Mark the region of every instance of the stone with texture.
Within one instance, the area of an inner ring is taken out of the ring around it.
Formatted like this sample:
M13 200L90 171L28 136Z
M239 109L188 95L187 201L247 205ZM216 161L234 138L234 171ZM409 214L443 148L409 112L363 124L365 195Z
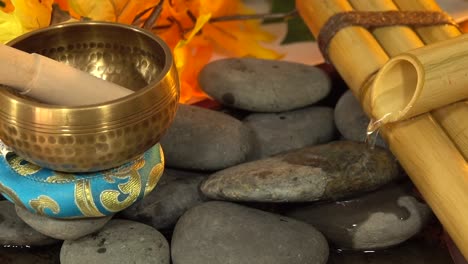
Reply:
M282 216L273 214L231 203L223 202L208 202L191 209L181 217L176 226L172 239L172 259L174 264L217 264L221 263L238 264L252 263L261 264L297 264L308 263L321 264L326 263L328 255L328 245L322 234L310 225Z
M97 233L83 237L77 240L68 240L63 243L60 254L60 264L89 263L109 264L122 263L127 263L144 264L148 263L169 264L170 260L169 246L162 234L150 226L139 223L126 220L111 220L106 226Z
M60 264L59 256L61 244L56 244L52 245L38 247L17 247L19 248L11 247L6 247L0 248L0 263L3 264Z
M174 121L166 134L161 141L166 159L167 166L182 169L213 170L223 169L245 161L251 150L252 138L252 133L243 123L236 119L225 114L211 110L189 105L180 105Z
M53 244L58 242L57 240L47 236L35 230L22 221L17 215L15 211L15 205L10 202L6 200L2 200L4 201L0 201L0 245L23 246L40 246Z
M201 182L206 176L205 174L195 173L177 170L165 169L164 173L154 191L142 200L134 204L120 214L125 218L144 223L152 226L157 229L165 229L172 228L183 213L189 209L203 202L204 197L199 190L199 186Z
M312 205L297 209L287 214L290 217L309 223L321 231L328 239L331 243L340 248L345 249L350 249L369 250L383 248L399 244L409 239L419 232L425 226L432 215L430 208L425 204L418 201L414 196L409 185L401 184L382 189L351 200L341 201L326 204Z
M267 157L290 150L325 143L331 141L335 134L335 127L333 119L333 109L326 107L309 107L303 109L279 113L255 113L246 117L243 121L253 131L255 138L255 146L252 152L252 159L258 159Z
M328 95L331 88L331 83L329 77L320 69L316 67L297 63L273 60L269 60L250 58L230 58L212 62L204 67L199 76L199 83L203 90L212 97L226 105L255 112L280 112L292 110L314 104Z
M381 148L369 149L366 144L352 141L336 141L326 144L303 148L268 158L238 165L212 174L201 185L202 192L209 198L226 200L256 202L301 202L340 198L355 195L375 189L400 177L399 168L395 158L386 150Z
M366 141L367 132L367 128L369 124L370 120L367 115L363 112L361 105L349 89L341 97L338 101L336 105L334 114L336 126L338 130L342 135L345 139L362 142ZM386 145L382 138L378 135L376 139L376 145L378 146L385 147Z
M97 231L105 225L112 217L112 215L96 218L59 219L52 218L42 215L35 214L21 207L16 206L16 214L27 224L37 231L50 237L62 240L74 240Z

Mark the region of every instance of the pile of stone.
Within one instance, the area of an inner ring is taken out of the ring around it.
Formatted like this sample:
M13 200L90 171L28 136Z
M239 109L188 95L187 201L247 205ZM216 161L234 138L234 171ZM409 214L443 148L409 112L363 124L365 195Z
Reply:
M149 196L112 217L82 220L78 219L58 220L32 214L14 206L5 200L0 203L0 242L5 245L26 245L38 248L43 251L57 250L49 259L63 263L166 263L183 264L254 263L258 264L391 263L451 263L450 257L445 249L436 244L416 242L415 238L422 236L421 231L436 221L429 207L420 199L411 183L381 139L377 139L377 146L370 146L364 142L368 120L353 95L347 92L331 105L323 104L334 88L328 74L316 67L286 62L244 58L220 60L207 65L200 75L200 85L207 94L222 105L222 109L209 109L191 105L180 105L175 121L161 142L165 155L167 168L156 188ZM13 258L34 254L40 262L44 255L25 252ZM49 246L62 243L61 247Z

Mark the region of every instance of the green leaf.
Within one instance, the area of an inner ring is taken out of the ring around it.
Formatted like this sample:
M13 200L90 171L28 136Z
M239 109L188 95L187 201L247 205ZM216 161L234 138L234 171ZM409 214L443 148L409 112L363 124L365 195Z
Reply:
M303 41L312 41L315 39L304 22L301 17L298 16L287 20L287 27L288 31L286 36L282 43L283 44L298 42ZM271 13L280 13L287 12L291 11L295 9L295 0L272 0L272 6Z
M6 8L6 4L2 1L0 0L0 7L4 8L5 6Z

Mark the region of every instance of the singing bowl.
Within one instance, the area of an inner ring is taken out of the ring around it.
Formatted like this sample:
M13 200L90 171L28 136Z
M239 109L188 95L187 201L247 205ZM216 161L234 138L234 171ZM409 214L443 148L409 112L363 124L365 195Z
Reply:
M165 132L174 118L179 97L179 83L177 73L170 50L162 40L151 33L135 27L121 24L101 22L78 22L53 26L31 32L11 41L8 45L27 52L40 54L77 68L98 77L118 84L135 91L128 96L106 103L73 107L46 104L23 96L8 88L0 90L0 139L18 155L29 161L42 167L65 172L93 172L116 167L134 159L156 144Z

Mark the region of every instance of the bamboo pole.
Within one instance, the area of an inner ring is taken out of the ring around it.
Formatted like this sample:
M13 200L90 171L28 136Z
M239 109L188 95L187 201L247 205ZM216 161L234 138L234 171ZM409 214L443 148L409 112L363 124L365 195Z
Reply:
M393 26L391 27L387 27L375 28L372 33L385 51L391 58L405 51L418 48L424 45L417 34L409 27L405 26ZM350 0L349 2L353 8L353 9L363 11L397 11L398 7L391 1L381 1L383 0L375 1Z
M466 117L467 109L468 105L463 102L459 102L434 111L432 112L438 123L442 124L446 132L455 144L466 160L468 160L468 120ZM416 31L423 41L428 44L456 37L462 34L457 27L450 25L438 26L433 26L417 28ZM413 0L409 1L405 0L394 0L394 2L401 10L412 11L442 11L435 1L431 0Z
M461 33L457 27L450 25L438 25L436 26L420 27L415 30L423 41L427 44L436 42L459 36ZM411 11L443 11L434 0L394 0L393 1L400 10Z
M404 120L468 98L468 74L466 68L468 64L468 35L461 35L457 37L405 52L393 58L383 66L375 78L371 89L370 100L370 105L371 114L374 119L379 120L382 124ZM391 30L391 27L386 29Z
M413 119L388 125L381 129L382 134L398 159L446 229L465 256L468 256L468 211L466 207L468 199L468 165L453 143L430 114L423 114ZM330 58L337 70L354 93L360 98L361 89L367 78L384 65L388 57L369 32L361 27L353 26L340 30L331 41L328 50ZM331 16L337 13L353 10L347 1L333 0L296 0L296 5L301 15L316 37L320 29Z
M458 103L454 104L438 109L432 113L435 118L441 125L444 128L448 131L450 131L452 141L456 143L457 146L468 146L468 122L463 122L468 116L468 101ZM468 153L467 148L459 149L464 155L467 160ZM464 116L464 119L459 118Z
M411 28L404 26L395 26L391 27L375 28L372 33L388 56L392 57L397 55L404 51L415 49L424 46L424 44L417 35ZM398 7L391 1L367 1L356 0L348 2L352 5L350 10L373 11L397 11ZM361 104L366 113L371 113L372 111L370 103L365 103L371 101L371 94L367 92L371 89L364 89L366 90L358 93L364 93L360 95L361 100ZM381 122L383 118L378 118L377 120ZM370 88L371 84L369 84Z

